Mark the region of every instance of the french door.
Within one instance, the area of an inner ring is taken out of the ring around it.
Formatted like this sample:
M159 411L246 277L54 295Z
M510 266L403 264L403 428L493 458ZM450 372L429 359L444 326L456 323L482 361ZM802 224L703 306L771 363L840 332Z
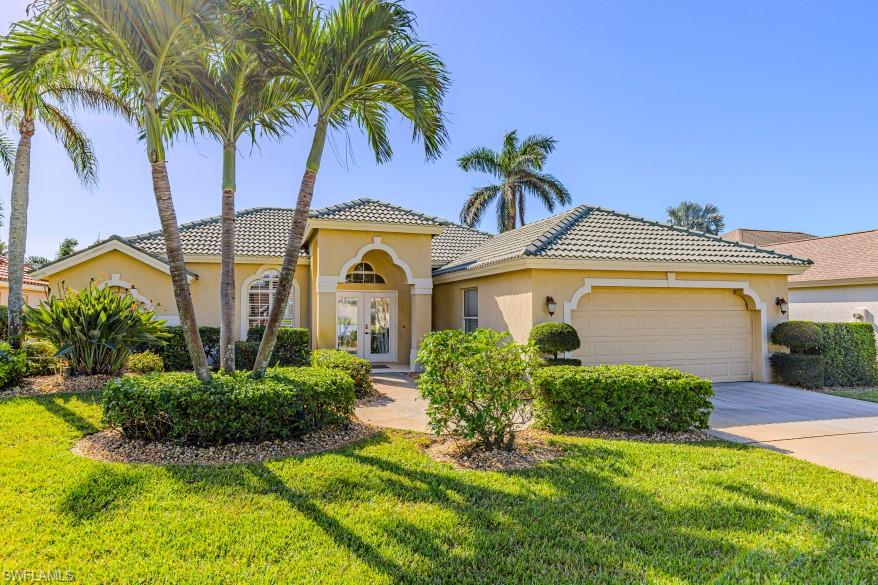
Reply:
M397 291L344 291L337 293L336 312L336 327L337 349L342 350L373 362L395 362L397 358L396 340L397 334Z

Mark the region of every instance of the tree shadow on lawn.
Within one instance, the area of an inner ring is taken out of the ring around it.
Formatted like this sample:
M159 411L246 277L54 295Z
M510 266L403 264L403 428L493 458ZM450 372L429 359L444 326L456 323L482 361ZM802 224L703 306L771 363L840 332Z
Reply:
M89 420L85 418L67 406L66 403L74 399L89 405L93 405L100 404L101 398L99 393L79 393L75 394L57 394L50 396L34 398L34 401L50 413L54 415L80 433L87 434L98 432L100 428Z
M82 481L76 484L66 493L59 506L60 512L75 524L97 519L110 511L120 509L136 497L141 492L145 482L145 477L141 471L129 466L97 464Z

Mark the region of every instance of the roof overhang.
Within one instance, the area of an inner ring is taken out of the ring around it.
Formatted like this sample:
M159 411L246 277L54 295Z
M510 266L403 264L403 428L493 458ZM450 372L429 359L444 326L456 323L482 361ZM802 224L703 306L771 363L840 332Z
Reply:
M769 274L788 275L801 274L811 267L810 265L770 265L727 263L652 262L632 261L603 261L568 259L530 258L516 258L450 273L432 276L434 284L439 284L525 269L593 270L600 271L687 272L744 274Z
M872 276L868 277L848 278L840 279L808 280L790 281L787 288L812 288L823 287L852 286L878 284L878 276Z
M131 257L158 270L170 275L170 268L167 261L157 256L148 253L132 245L119 236L111 236L109 239L74 253L61 259L45 265L38 269L31 272L30 277L44 279L52 275L75 266L90 259L98 257L111 251L118 251ZM190 282L199 275L187 270L187 280Z
M309 219L307 224L303 242L307 242L317 229L332 229L339 230L381 232L423 234L438 235L447 229L448 225L403 224L399 223L366 222L353 221Z

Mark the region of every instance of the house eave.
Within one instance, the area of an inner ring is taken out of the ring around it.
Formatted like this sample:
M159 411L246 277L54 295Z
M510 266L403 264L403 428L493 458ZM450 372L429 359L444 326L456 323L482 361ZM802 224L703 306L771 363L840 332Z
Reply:
M800 288L820 288L842 286L852 286L878 284L878 276L871 276L867 277L850 278L836 279L810 280L790 281L788 285L789 289Z

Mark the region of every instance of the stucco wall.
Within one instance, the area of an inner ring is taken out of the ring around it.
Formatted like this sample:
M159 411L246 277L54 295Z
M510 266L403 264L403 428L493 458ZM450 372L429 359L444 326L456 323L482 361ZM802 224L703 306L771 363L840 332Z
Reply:
M878 315L878 285L857 285L855 286L819 287L809 288L793 288L789 289L790 318L796 320L807 320L819 322L847 322L854 321L853 314L858 313L864 314L865 321L875 325L875 315Z

